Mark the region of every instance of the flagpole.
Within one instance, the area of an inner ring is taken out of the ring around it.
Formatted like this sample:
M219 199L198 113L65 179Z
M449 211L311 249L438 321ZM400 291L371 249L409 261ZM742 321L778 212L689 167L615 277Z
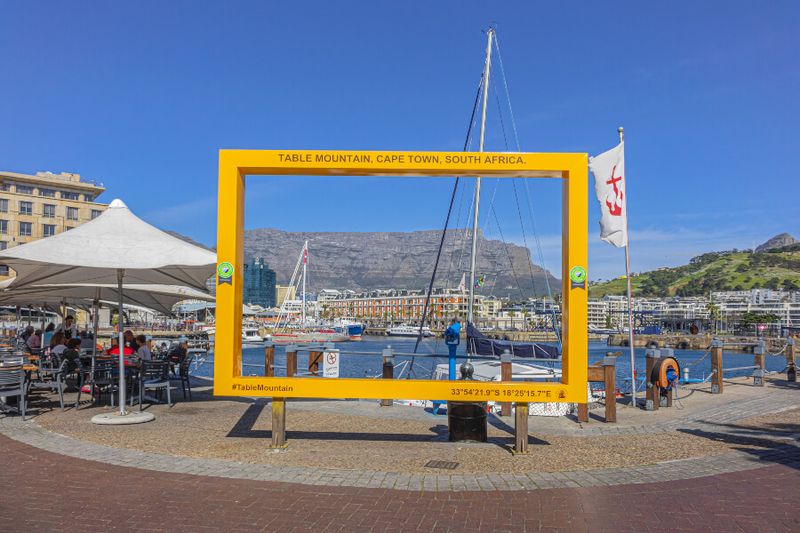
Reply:
M627 289L628 307L629 348L630 356L632 390L631 393L631 407L637 407L637 401L635 359L634 332L634 327L632 303L632 287L630 263L630 252L629 250L630 236L628 229L628 220L627 199L628 195L627 176L627 170L626 168L625 185L625 194L623 198L624 205L626 242L625 249L625 260ZM619 126L618 131L620 144L624 142L624 128Z

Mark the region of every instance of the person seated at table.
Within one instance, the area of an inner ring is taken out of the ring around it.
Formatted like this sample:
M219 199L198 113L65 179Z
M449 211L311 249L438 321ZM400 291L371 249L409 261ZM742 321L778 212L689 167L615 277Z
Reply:
M55 324L52 322L48 324L43 333L41 343L42 346L49 346L50 340L51 340L55 330Z
M81 339L75 338L67 340L66 347L62 354L62 360L67 360L68 362L66 369L67 374L74 372L78 368L78 364L80 354L79 350Z
M35 330L33 326L29 325L22 331L21 335L20 333L20 338L27 342L28 338L32 335L34 334Z
M105 352L106 355L119 355L119 350L118 339L115 337L111 337L111 347L107 350ZM134 355L135 352L128 346L124 346L123 351L123 355Z
M145 335L137 335L136 340L138 345L138 349L136 351L136 355L142 360L152 360L153 357L149 345L150 344Z
M27 346L32 350L38 350L42 345L42 330L35 330L28 338L26 342Z
M53 357L59 361L63 353L66 349L66 340L62 331L56 331L51 339L48 349L48 354Z
M172 373L175 374L175 366L180 364L183 361L187 354L188 346L188 337L180 337L176 346L173 347L169 352L168 359Z
M136 339L136 338L131 330L126 330L123 334L123 338L126 346L130 347L135 353L139 349L139 344Z

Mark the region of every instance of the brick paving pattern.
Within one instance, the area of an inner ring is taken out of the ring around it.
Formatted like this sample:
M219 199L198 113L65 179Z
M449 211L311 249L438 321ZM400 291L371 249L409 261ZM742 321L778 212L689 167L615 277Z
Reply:
M445 492L405 491L378 488L317 486L172 473L102 463L49 452L0 435L0 483L4 488L0 501L0 531L104 530L201 531L433 531L648 531L683 530L748 531L799 531L800 527L796 505L800 498L800 473L795 466L776 464L744 471L678 481L585 488L560 488L526 491L485 491Z

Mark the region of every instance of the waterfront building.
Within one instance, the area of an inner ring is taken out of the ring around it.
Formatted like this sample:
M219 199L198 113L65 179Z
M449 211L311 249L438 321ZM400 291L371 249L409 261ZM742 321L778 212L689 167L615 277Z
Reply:
M107 208L107 204L97 203L96 199L105 189L102 185L89 180L82 179L79 174L67 173L38 172L33 175L4 171L0 171L0 250L66 231L97 217ZM0 280L9 277L9 268L0 265Z
M263 258L256 257L250 262L245 264L244 275L243 302L249 305L257 305L263 308L270 308L276 306L276 276L274 271L265 262Z
M790 291L766 289L753 289L748 291L726 291L712 292L711 297L712 301L719 311L719 319L726 324L738 322L747 313L777 316L781 326L788 327L800 327L800 291Z
M288 300L296 300L296 288L293 286L289 286L275 285L275 295L276 307L280 307L283 306L284 302Z

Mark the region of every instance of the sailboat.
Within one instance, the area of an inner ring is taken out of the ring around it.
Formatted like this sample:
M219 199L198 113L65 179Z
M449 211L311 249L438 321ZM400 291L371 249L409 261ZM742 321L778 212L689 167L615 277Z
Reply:
M474 323L475 289L480 283L476 273L477 250L481 193L481 178L477 176L475 186L472 226L467 317L467 356L492 357L498 358L507 351L513 358L527 358L535 360L549 360L555 362L560 360L560 347L537 343L501 341L490 339L481 332ZM485 62L481 84L482 90L481 117L479 143L479 151L483 153L486 128L486 117L493 42L496 37L494 28L488 28ZM513 379L525 380L560 379L561 371L550 363L543 365L526 362L522 363L514 362L512 371ZM500 381L500 361L484 360L471 362L472 368L472 380ZM447 365L438 365L434 371L434 379L448 379ZM420 330L424 325L424 319Z
M313 327L307 316L307 298L306 291L308 256L308 240L305 241L289 284L290 288L300 284L301 292L301 320L299 324L291 324L292 328L289 328L290 303L287 298L282 302L276 326L282 330L272 334L272 341L277 344L301 344L335 342L344 342L350 340L349 329L342 330L331 327ZM302 274L299 273L302 266Z

